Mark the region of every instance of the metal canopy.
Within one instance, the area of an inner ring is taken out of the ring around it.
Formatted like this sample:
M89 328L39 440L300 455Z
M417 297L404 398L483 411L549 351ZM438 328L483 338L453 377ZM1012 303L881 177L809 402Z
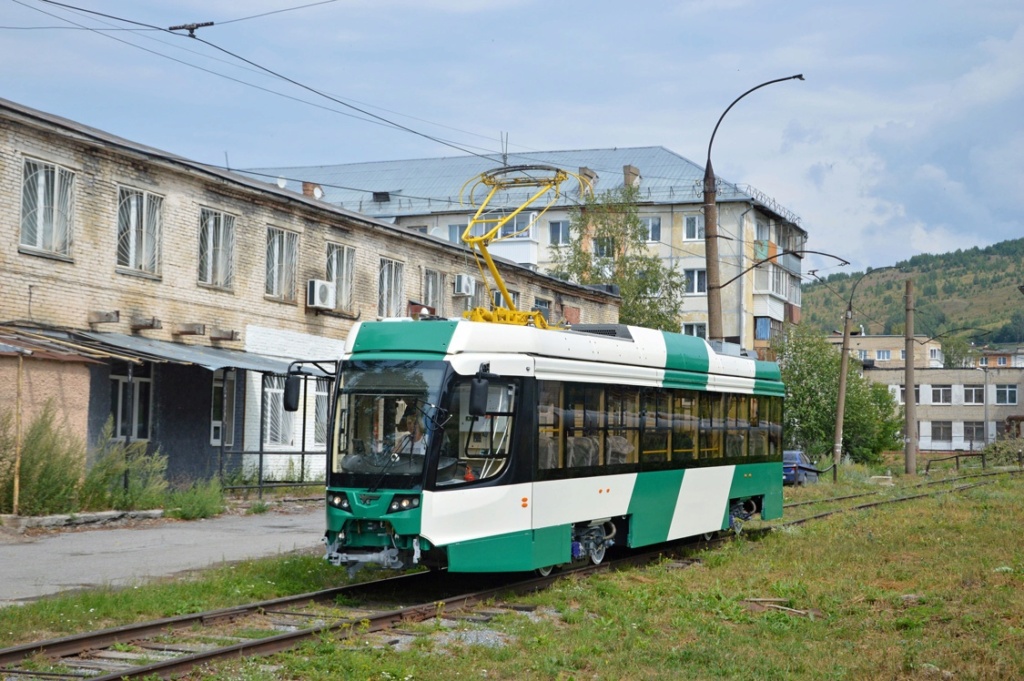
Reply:
M286 375L291 361L289 360L270 358L252 353L204 346L182 344L114 333L94 332L81 332L76 335L84 342L91 345L95 344L105 349L114 349L125 355L130 355L145 361L166 362L199 366L212 371L228 368L233 368L280 375Z

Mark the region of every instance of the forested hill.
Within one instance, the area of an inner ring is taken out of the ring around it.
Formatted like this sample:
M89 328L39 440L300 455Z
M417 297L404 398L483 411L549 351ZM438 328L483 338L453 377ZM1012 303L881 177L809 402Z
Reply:
M875 268L857 285L864 272L833 274L822 280L804 282L802 300L802 319L804 323L827 332L842 330L843 315L855 284L853 300L853 328L861 326L870 334L903 334L905 327L905 279L912 278L915 302L914 332L932 337L959 336L978 343L1024 343L1024 293L1018 288L1024 284L1024 238L1002 242L985 248L975 248L936 255L920 255L893 265L898 269Z

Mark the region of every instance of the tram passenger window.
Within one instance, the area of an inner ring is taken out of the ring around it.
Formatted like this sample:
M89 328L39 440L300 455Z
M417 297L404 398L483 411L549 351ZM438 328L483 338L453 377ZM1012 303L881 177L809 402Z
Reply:
M600 441L598 437L603 409L603 390L601 386L586 384L567 384L565 388L565 407L566 461L568 467L586 467L600 465L601 461Z
M768 398L762 398L753 395L750 399L750 424L749 457L765 457L768 453L768 439L769 433L766 420L767 414L763 412L766 406Z
M675 390L672 395L672 426L671 437L672 461L689 461L697 458L697 440L698 426L697 393L687 390Z
M561 382L541 381L539 384L538 410L538 469L551 469L560 468L562 439L561 396Z
M639 435L640 419L639 410L639 389L634 387L615 386L606 388L605 405L605 450L604 465L613 465L635 462Z
M747 442L749 427L749 396L733 394L723 396L726 406L725 416L726 424L725 456L730 458L747 457Z
M716 393L701 393L699 400L699 413L700 459L716 459L722 457L723 449L724 422L723 415L723 395Z
M669 393L662 391L646 391L643 396L643 444L642 455L644 461L655 462L665 462L669 460L669 440L670 428Z
M768 454L772 457L781 457L782 447L782 398L777 397L768 398L768 427L769 433L768 442L769 450Z

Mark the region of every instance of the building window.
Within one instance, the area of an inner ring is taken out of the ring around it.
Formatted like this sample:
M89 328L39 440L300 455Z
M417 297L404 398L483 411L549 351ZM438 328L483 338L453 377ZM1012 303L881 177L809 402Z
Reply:
M900 386L900 393L899 400L900 404L906 404L906 390L905 386ZM915 404L920 404L920 386L915 384L914 388Z
M684 323L681 330L684 335L688 335L706 339L707 338L706 323Z
M863 362L867 360L868 358L868 350L862 349L858 350L857 351L858 355L858 359Z
M536 213L521 213L502 225L499 236L503 238L508 237L520 239L527 239L531 238L532 226L533 221L536 217Z
M425 225L415 225L407 227L410 231L417 232L426 235L428 234L428 227Z
M995 403L1001 405L1017 405L1017 385L996 385L996 399Z
M453 243L462 243L462 236L468 224L448 224L448 240Z
M766 242L770 241L770 224L762 220L756 220L756 240Z
M293 413L285 411L283 401L285 376L265 375L264 380L264 421L263 442L265 446L291 446L293 442Z
M984 387L981 385L964 385L964 404L984 404L985 399L984 394Z
M149 440L150 434L152 391L152 365L148 363L131 367L125 362L115 362L111 368L111 416L113 420L114 439Z
M614 239L610 237L599 237L594 239L593 244L593 253L595 257L602 258L614 258L616 253L616 247Z
M647 242L661 242L661 217L643 217L641 220L647 234Z
M940 361L942 360L941 348L931 348L929 353L930 359Z
M378 317L398 317L404 314L404 263L388 259L382 258L380 262L378 300Z
M952 385L932 385L932 404L938 404L947 405L952 403Z
M980 366L985 367L987 367L989 363L987 357L982 357L979 362Z
M219 369L213 373L213 386L211 416L211 446L233 446L234 410L235 388L236 375L234 370Z
M966 421L964 424L964 441L973 445L975 443L985 443L986 440L985 435L984 422L978 421Z
M900 353L900 360L904 362L906 361L906 350L901 348Z
M159 246L161 218L162 197L138 190L122 187L119 191L117 235L118 233L117 265L121 267L153 274L159 274Z
M492 299L493 307L505 307L503 297L500 291L496 289L492 291ZM519 307L520 296L519 292L508 290L509 294L512 300L514 306L518 311Z
M704 221L702 215L684 216L684 240L697 240L705 238Z
M440 272L435 270L427 269L424 271L423 294L423 301L426 306L434 309L434 314L443 317L445 314L444 304L445 294L444 275Z
M209 209L203 208L200 214L198 279L199 283L229 289L233 284L234 216Z
M342 245L329 243L327 247L326 276L328 280L334 283L336 294L336 308L350 312L353 308L353 290L355 249L351 247Z
M883 361L889 361L891 358L891 350L876 350L876 360Z
M75 174L69 170L52 164L25 159L22 190L21 231L20 244L25 247L69 257L72 240Z
M691 294L706 293L707 289L706 270L702 269L686 269L684 272L685 281L684 288L684 294Z
M997 366L1007 366L1007 357L1003 356L1001 356L997 358Z
M550 312L551 301L539 298L534 298L534 310L538 311L548 323L551 321Z
M570 222L567 220L561 220L557 221L549 221L550 245L557 246L566 245L570 243Z
M932 421L931 436L933 441L941 441L952 442L952 421Z
M266 257L266 272L265 295L285 301L295 301L295 281L297 262L297 248L298 234L272 227L268 227L267 234Z

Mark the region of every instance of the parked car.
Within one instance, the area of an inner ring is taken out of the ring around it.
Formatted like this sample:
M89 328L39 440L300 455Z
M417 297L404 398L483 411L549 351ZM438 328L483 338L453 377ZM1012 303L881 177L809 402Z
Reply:
M783 463L783 483L789 485L803 485L809 483L816 483L818 479L818 470L802 450L784 450Z

